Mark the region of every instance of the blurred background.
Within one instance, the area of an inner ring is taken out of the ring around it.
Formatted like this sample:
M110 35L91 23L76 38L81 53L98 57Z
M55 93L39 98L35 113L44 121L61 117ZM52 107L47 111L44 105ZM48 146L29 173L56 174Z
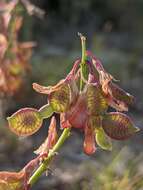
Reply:
M18 170L34 157L33 151L41 144L46 137L48 128L49 120L45 121L43 126L37 134L27 138L18 138L10 132L4 119L22 107L32 107L39 108L46 103L48 97L38 94L32 90L32 83L35 82L46 86L54 84L65 76L70 70L75 59L81 56L81 46L79 37L76 33L80 32L87 37L87 48L103 61L103 64L107 71L120 80L120 86L127 91L136 97L136 102L134 106L130 108L129 113L135 123L141 130L138 134L126 141L113 141L113 152L104 151L98 148L95 154L89 157L82 152L83 142L83 135L79 132L73 130L71 138L69 138L51 166L52 172L48 177L43 176L39 182L32 188L36 190L117 190L143 190L143 153L142 149L143 145L142 131L143 122L143 27L143 0L122 0L118 1L110 0L84 0L80 1L74 0L30 0L33 4L45 11L45 15L42 19L35 16L30 16L25 12L23 13L24 21L19 37L19 41L35 41L38 45L34 48L30 63L32 67L31 73L25 76L25 82L20 91L13 96L8 98L4 98L1 106L0 151L0 170Z

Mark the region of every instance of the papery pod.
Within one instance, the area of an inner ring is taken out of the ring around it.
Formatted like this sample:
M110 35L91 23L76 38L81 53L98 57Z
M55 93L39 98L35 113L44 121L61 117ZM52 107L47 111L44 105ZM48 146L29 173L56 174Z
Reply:
M94 131L92 127L93 126L88 125L88 123L87 123L84 130L85 137L84 138L84 152L89 155L93 154L96 150L95 143L95 138Z
M11 116L7 118L8 120L10 130L19 136L28 136L33 134L39 130L39 129L42 125L43 120L40 115L40 114L37 109L31 108L23 108L18 111Z
M135 132L139 131L139 128L135 127L133 123L130 118L126 115L122 113L118 112L113 112L106 114L103 118L102 122L102 126L106 134L110 137L117 140L124 140L132 136Z
M100 127L100 128L96 130L95 128L95 136L96 142L102 149L111 151L112 149L112 144L111 140L105 133L102 127Z
M101 128L102 126L102 116L98 115L100 116L90 116L88 119L88 125L92 126L92 127L95 131Z
M0 190L26 190L26 187L24 187L24 183L25 173L24 171L20 172L0 172Z
M35 151L33 152L36 154L43 155L41 154L45 155L43 154L48 154L49 150L53 148L53 147L56 143L58 138L58 136L56 128L56 120L54 116L53 116L51 120L50 127L49 125L48 135L46 139L39 148Z
M70 105L71 101L71 93L70 86L67 84L62 84L62 85L58 87L55 91L51 92L48 97L49 102L55 112L60 112L58 113L65 112L68 110L68 109Z
M109 86L111 90L112 96L116 98L117 100L122 101L128 105L135 103L134 102L134 97L128 93L126 92L118 86L115 84L111 82L110 81Z
M69 108L71 101L71 90L69 84L68 84L63 80L61 81L57 84L58 85L46 87L39 85L35 83L34 82L33 87L37 92L41 93L49 95L48 96L49 103L52 107L55 112L63 112L67 111L68 107Z
M107 101L106 100L102 93L102 92L99 86L98 85L88 84L86 88L87 88L86 91L86 100L88 113L91 115L97 115L105 113L108 107Z
M6 80L7 84L6 82L7 87L7 91L6 94L8 95L12 95L17 92L20 88L20 86L21 86L23 82L21 77L19 75L17 76L7 75L7 80L6 78L7 82Z
M107 95L109 96L106 96L109 107L110 106L118 111L122 112L123 111L128 111L128 105L124 102L116 99L111 95Z
M2 171L0 173L0 190L29 190L30 184L29 186L28 181L32 174L34 170L35 170L39 163L41 158L39 155L38 157L37 157L29 162L22 170L18 172L14 172Z

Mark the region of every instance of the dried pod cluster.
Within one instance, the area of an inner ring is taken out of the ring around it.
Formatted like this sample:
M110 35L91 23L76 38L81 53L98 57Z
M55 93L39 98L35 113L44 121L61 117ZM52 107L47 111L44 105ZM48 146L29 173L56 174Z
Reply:
M32 49L35 45L35 43L33 42L19 42L18 38L19 32L21 28L23 20L22 16L19 14L17 10L19 6L19 0L13 0L8 3L5 2L7 1L2 0L0 3L0 96L11 96L15 94L20 88L23 83L24 75L28 72L29 72L31 68L29 62L29 61L31 57Z
M80 66L81 60L77 59L73 65L73 67L69 73L66 78L60 81L54 86L47 86L49 87L42 86L36 83L33 84L33 87L37 92L48 95L48 103L44 106L38 110L31 108L26 108L22 109L14 114L8 118L9 124L10 129L18 135L21 136L27 136L32 134L36 132L41 126L42 120L51 116L54 112L60 114L60 120L61 128L76 128L82 130L84 133L84 152L88 154L93 154L96 150L96 143L102 148L108 150L112 150L112 146L111 139L120 140L124 140L132 136L135 132L139 131L139 128L135 127L132 121L126 114L121 112L128 111L128 106L134 102L134 97L122 89L115 83L116 81L112 75L106 72L102 65L100 60L95 57L91 52L87 51L86 56L85 64L87 65L88 73L87 79L84 77L81 71L81 67ZM81 79L84 83L83 89L80 89L79 82ZM115 112L109 112L109 106L116 110ZM50 144L46 140L44 144Z

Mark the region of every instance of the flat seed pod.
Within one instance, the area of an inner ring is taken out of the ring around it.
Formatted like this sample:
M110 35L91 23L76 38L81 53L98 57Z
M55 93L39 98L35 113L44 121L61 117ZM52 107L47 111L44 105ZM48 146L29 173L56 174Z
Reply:
M70 86L68 84L64 84L62 85L56 90L50 93L48 100L49 98L49 102L55 112L59 112L59 113L67 111L68 107L69 109L70 103Z
M111 89L112 94L114 98L120 101L122 101L128 105L130 105L134 103L134 97L128 93L126 92L115 84L111 82L110 81L109 86Z
M101 128L102 126L102 117L100 116L91 116L93 117L89 117L88 121L88 125L92 126L92 127L95 131Z
M65 80L62 80L54 86L50 86L48 87L42 86L36 83L33 83L33 88L38 92L43 94L47 94L48 95L48 99L49 103L53 109L54 112L63 113L61 112L66 112L68 109L71 103L71 91L72 91L69 83ZM75 95L73 94L72 94L73 96Z
M16 135L21 136L28 136L33 134L38 131L42 124L43 119L42 119L38 110L31 108L23 108L18 111L11 116L7 118L8 120L10 130L16 134Z
M23 172L17 173L19 172L0 172L0 190L17 190L22 189L20 190L25 190L26 187L24 187L24 177L25 173Z
M112 149L112 144L111 139L107 136L102 128L101 128L97 130L95 130L96 134L95 139L96 137L96 142L102 149L111 151Z
M108 107L108 105L106 99L105 99L99 86L90 84L88 84L86 94L87 109L89 114L92 115L98 115L106 112L106 111Z
M130 118L124 114L119 112L113 112L106 114L103 118L102 122L102 126L106 134L110 137L116 140L124 140L132 136L135 132L139 131L139 128L135 127L134 126L134 125Z

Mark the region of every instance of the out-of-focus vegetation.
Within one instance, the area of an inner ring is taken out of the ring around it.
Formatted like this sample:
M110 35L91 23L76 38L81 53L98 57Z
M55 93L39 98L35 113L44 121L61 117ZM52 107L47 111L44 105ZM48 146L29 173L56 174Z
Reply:
M142 127L143 123L142 114L143 116L143 91L142 87L143 73L143 39L142 35L143 31L143 0L123 0L117 1L111 0L107 1L101 0L85 0L81 1L73 0L31 0L31 2L45 10L46 16L42 19L28 16L24 12L24 24L19 39L22 40L35 40L38 44L34 51L32 61L32 71L31 76L27 77L27 82L21 91L21 95L7 101L5 105L7 114L11 114L19 108L26 106L40 107L47 101L45 96L41 97L34 92L31 87L32 82L38 82L44 85L54 84L65 75L70 69L75 58L80 55L80 45L77 32L83 32L87 37L88 48L93 50L94 53L103 60L105 68L113 74L121 81L122 87L124 87L136 97L136 103L131 109L131 113L138 126ZM96 154L90 158L86 156L80 151L82 146L80 134L74 133L62 152L58 157L63 154L66 157L64 161L62 157L55 164L56 167L52 167L54 176L44 177L40 184L33 188L45 190L48 189L58 190L63 189L76 190L80 189L85 190L120 190L124 189L129 190L139 190L143 189L142 149L143 139L142 141L142 130L139 135L127 141L115 146L116 151L111 153L98 150ZM1 139L0 146L0 161L1 169L10 169L14 167L18 169L25 164L23 157L27 156L28 161L34 146L38 145L41 143L46 130L44 126L39 133L32 138L24 139L17 139L8 131L6 127L2 124L0 132ZM122 150L120 149L125 146Z

